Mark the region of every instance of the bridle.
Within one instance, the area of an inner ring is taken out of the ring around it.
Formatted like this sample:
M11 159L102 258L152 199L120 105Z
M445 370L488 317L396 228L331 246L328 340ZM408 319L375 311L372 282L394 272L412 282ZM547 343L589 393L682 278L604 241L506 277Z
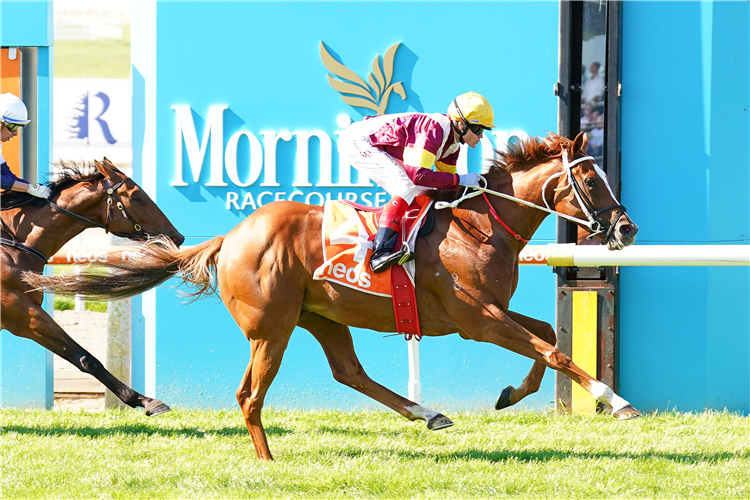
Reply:
M104 181L107 188L107 213L104 225L96 222L63 208L49 200L45 200L52 208L65 214L70 217L85 223L90 226L103 228L107 233L111 233L117 236L132 239L148 239L150 235L144 232L139 224L133 221L132 217L126 211L117 191L130 178L126 177L116 184L112 186L108 177L104 177ZM113 219L113 201L114 199L117 210L119 210L123 217L132 223L135 233L127 233L111 230L108 226Z
M80 221L92 227L98 227L103 228L106 232L111 233L117 236L132 239L149 239L150 235L144 232L139 224L133 221L132 217L126 211L117 191L130 178L126 177L115 185L111 185L110 179L104 176L104 181L107 188L107 212L105 224L100 224L87 218L70 211L54 203L48 199L43 200L52 208L72 218ZM123 217L132 223L135 233L127 233L110 230L109 225L113 218L113 199L115 202L116 208L120 211ZM23 244L15 240L10 231L7 232L12 235L12 239L0 238L0 243L22 250L33 255L45 264L48 262L49 258L34 248Z
M604 232L604 240L607 241L611 235L618 222L625 213L626 209L623 205L619 203L610 186L605 173L595 162L593 157L589 156L581 157L569 163L567 150L563 150L562 155L562 159L564 170L549 177L542 188L543 195L546 191L546 186L551 180L559 177L564 174L567 174L568 185L555 189L555 191L561 191L567 189L567 187L572 186L574 194L589 222L588 226L591 233L586 239L590 239ZM610 195L618 204L597 210L587 193L583 189L571 171L575 165L587 160L591 160L597 175L603 179ZM614 222L610 223L602 214L611 210L617 210L616 216ZM542 196L548 209L550 208L546 196Z
M590 239L605 232L604 240L608 240L621 217L625 214L626 209L621 203L597 210L587 193L581 187L572 172L572 168L581 162L589 160L594 161L593 157L587 156L576 159L572 162L568 161L568 152L563 149L562 156L563 170L550 176L545 182L542 188L542 197L545 202L545 207L502 193L487 189L487 180L480 175L480 179L484 182L484 187L465 188L461 197L451 203L439 201L435 203L435 209L454 208L462 201L486 193L506 199L558 216L587 228L591 234L586 239ZM558 178L563 175L567 176L568 184L554 190L561 191L572 186L573 193L587 218L586 220L577 218L554 210L549 206L546 194L547 185L554 179ZM617 200L607 180L606 174L597 164L593 163L596 172L604 181L613 199ZM601 214L611 210L618 210L614 222L610 224Z

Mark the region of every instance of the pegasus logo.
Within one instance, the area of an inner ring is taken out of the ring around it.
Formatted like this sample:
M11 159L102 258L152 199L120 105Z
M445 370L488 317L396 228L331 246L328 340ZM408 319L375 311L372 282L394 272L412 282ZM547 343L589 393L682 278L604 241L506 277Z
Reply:
M337 79L328 74L329 84L341 94L342 99L349 105L371 109L378 115L385 114L389 98L392 91L397 93L404 100L406 96L402 82L391 83L395 53L401 43L395 44L388 49L382 59L382 66L380 55L376 56L372 64L372 71L368 78L369 85L354 72L336 60L327 50L322 41L320 45L321 58L325 66Z

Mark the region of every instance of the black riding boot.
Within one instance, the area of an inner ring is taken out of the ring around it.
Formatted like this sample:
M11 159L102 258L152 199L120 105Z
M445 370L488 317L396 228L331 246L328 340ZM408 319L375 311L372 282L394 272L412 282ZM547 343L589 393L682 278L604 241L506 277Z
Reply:
M374 251L370 261L370 265L374 273L382 273L390 267L395 264L406 255L406 250L402 248L398 252L393 252L393 249L399 236L399 232L388 227L379 226L374 241Z

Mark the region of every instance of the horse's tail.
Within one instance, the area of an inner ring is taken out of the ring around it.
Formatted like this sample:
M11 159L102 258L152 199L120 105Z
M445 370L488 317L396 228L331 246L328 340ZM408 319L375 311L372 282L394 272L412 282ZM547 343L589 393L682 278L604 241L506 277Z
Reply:
M81 274L72 273L55 276L46 276L27 271L23 273L23 280L35 289L67 296L77 295L89 300L107 300L127 298L144 292L161 284L172 277L176 277L196 290L184 294L196 299L216 292L215 277L219 251L224 241L224 236L218 236L210 240L192 247L180 249L168 238L161 237L150 240L135 252L126 249L118 250L108 256L108 262L88 266ZM132 256L129 260L124 258L123 253L129 251Z

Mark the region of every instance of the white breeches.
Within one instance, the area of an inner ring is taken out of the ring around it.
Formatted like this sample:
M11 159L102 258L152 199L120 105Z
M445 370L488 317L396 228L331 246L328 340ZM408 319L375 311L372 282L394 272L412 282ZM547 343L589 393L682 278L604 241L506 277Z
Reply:
M358 122L353 124L341 133L338 142L338 148L339 154L358 170L367 176L392 196L399 196L410 205L421 189L413 183L398 160L375 147L369 139L369 135L359 131L357 126L362 122Z

